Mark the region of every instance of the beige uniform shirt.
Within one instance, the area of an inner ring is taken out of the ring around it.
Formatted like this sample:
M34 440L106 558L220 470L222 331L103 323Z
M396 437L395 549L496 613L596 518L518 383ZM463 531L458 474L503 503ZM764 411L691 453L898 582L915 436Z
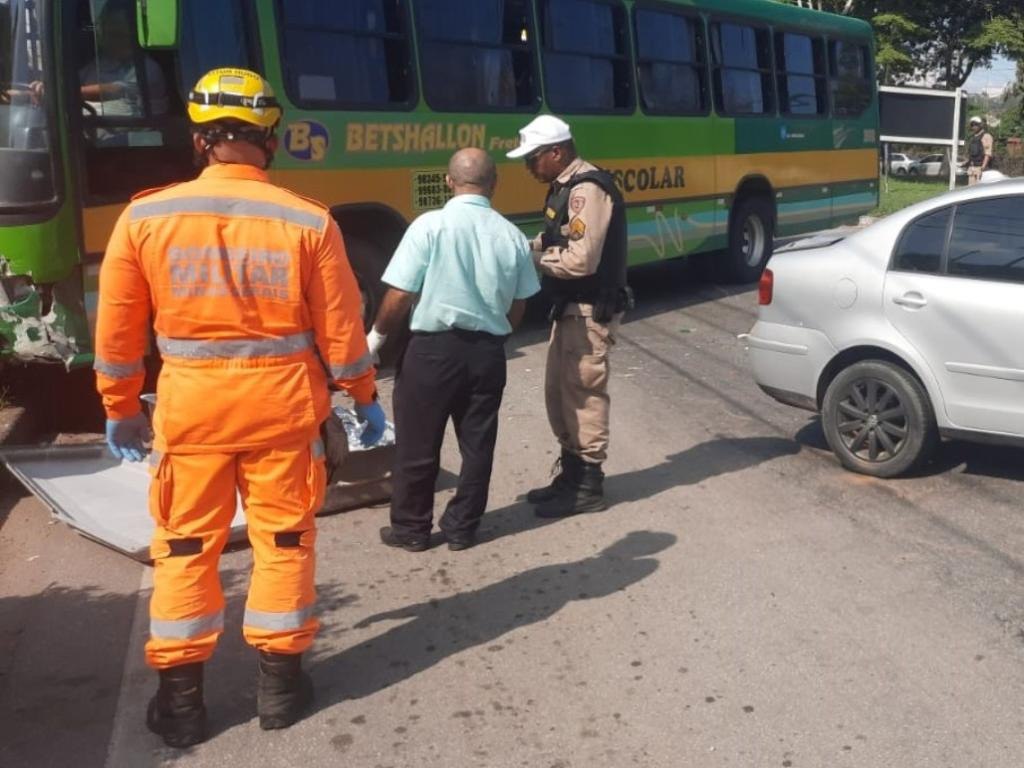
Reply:
M569 221L560 229L569 242L565 247L554 246L542 251L540 234L530 242L534 260L540 272L556 278L571 279L584 277L595 273L598 268L613 210L613 202L610 196L595 183L585 181L571 188L569 199ZM595 166L577 157L556 180L563 185L575 174L596 170ZM546 211L545 216L553 213Z

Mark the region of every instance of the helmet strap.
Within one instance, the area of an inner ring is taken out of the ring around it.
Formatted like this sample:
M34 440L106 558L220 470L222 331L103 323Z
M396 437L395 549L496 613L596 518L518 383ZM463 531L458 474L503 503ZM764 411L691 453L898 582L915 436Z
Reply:
M202 139L204 157L208 158L217 144L223 142L244 141L262 150L265 158L263 170L267 170L272 162L274 152L268 147L270 140L274 135L276 127L265 128L253 126L241 127L228 127L221 125L211 124L199 128L198 133Z

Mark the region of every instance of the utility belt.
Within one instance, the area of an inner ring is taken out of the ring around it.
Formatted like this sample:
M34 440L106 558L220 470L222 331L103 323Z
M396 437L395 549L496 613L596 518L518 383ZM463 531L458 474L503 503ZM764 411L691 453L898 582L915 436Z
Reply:
M613 290L599 293L596 298L592 295L568 294L555 295L547 319L552 322L561 318L569 305L574 304L592 305L593 309L592 316L595 321L602 323L608 323L617 315L634 308L635 302L633 291L628 285Z

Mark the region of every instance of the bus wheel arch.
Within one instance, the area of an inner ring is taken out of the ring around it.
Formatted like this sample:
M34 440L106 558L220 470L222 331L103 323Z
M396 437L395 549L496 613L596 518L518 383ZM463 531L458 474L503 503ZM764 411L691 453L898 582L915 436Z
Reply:
M378 311L386 289L381 279L388 263L407 227L407 223L398 212L385 206L364 204L333 207L331 212L342 232L350 264L359 284L363 309L364 330L369 330ZM388 340L380 355L382 367L392 367L403 349L407 339L407 330Z
M777 221L774 190L764 177L754 176L745 178L738 187L730 211L727 256L723 263L725 279L737 283L751 283L757 281L772 253Z

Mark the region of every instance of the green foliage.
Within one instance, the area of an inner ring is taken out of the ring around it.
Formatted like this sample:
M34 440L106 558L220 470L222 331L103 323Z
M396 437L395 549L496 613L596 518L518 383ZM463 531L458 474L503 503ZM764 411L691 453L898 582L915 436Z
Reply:
M925 36L925 32L920 26L901 14L888 12L873 16L872 23L876 31L877 42L876 63L880 81L884 84L891 84L912 74L915 67L913 45L920 42Z
M878 218L885 216L917 203L948 191L948 179L898 179L890 176L887 181L883 183L878 207L870 212L870 216Z

